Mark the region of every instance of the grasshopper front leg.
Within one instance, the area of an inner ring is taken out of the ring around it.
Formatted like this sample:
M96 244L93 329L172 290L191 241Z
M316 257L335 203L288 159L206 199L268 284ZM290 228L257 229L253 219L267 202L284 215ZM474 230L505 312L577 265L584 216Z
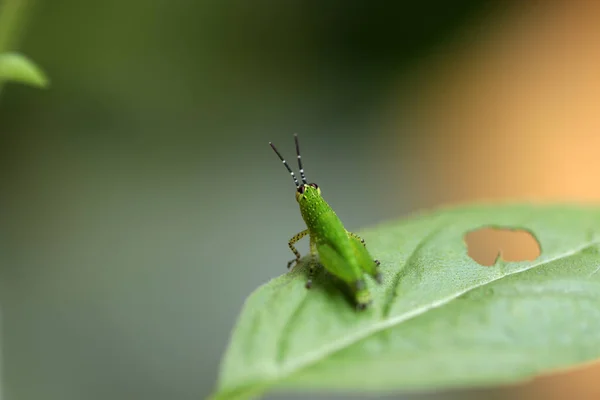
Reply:
M318 263L317 258L318 252L315 243L311 236L310 245L310 250L311 258L309 262L308 277L307 281L305 285L306 289L310 289L312 286L312 278L314 275L315 267ZM292 260L288 262L288 269L290 268L291 264L295 262L298 263L301 257L300 253L298 251L295 247L294 244L304 237L309 234L309 230L307 229L297 234L291 238L288 244L291 250L296 257Z
M298 251L294 245L297 242L308 234L309 234L309 230L307 229L303 231L302 231L294 236L289 240L288 245L290 249L294 254L296 258L288 262L287 266L288 270L294 262L297 264L301 257L300 253Z
M311 257L309 265L308 276L308 277L307 281L305 285L306 289L310 289L312 286L312 279L314 275L315 271L315 267L316 267L318 263L317 259L318 253L316 245L316 242L314 241L312 235L310 238L310 251Z

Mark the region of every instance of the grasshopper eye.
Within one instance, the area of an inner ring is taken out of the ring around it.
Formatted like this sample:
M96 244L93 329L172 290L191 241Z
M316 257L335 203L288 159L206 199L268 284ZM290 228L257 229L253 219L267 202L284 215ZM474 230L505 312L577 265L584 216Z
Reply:
M299 186L297 190L299 192L297 193L304 194L305 190L305 186L304 185L300 185L302 186Z
M316 183L312 183L309 185L316 189L318 189L318 185Z

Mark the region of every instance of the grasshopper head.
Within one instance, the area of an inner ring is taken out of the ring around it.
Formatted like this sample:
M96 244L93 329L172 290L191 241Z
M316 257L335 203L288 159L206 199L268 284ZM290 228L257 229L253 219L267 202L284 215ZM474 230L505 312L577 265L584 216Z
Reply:
M316 183L309 183L298 186L296 193L296 200L299 204L303 200L309 200L319 198L321 197L321 191Z

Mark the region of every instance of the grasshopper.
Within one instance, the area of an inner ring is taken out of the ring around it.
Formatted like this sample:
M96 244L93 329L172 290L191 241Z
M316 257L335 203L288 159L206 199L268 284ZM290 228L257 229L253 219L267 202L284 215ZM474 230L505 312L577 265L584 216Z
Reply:
M294 236L289 241L288 246L296 257L288 262L288 269L299 262L301 255L294 245L301 239L308 235L310 239L310 252L312 260L316 260L318 255L319 262L328 272L345 282L350 287L357 309L364 309L371 303L372 299L364 278L365 273L371 276L380 284L383 279L379 269L380 262L371 257L362 238L355 234L346 230L338 216L324 199L321 194L321 190L316 183L308 183L303 169L298 139L298 135L294 134L299 171L302 182L301 184L286 161L270 141L269 144L285 166L292 177L296 188L295 198L299 205L300 211L307 228ZM315 262L310 262L309 273L306 285L307 290L311 287L314 273Z

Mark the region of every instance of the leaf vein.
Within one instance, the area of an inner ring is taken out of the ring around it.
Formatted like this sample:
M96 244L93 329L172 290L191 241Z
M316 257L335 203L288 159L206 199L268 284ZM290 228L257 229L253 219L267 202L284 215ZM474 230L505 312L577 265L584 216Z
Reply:
M421 240L407 258L404 264L396 274L388 291L385 302L383 306L383 317L384 319L388 317L394 300L397 295L397 290L402 278L408 271L408 269L418 256L422 248L432 239L438 234L442 227L436 227Z

